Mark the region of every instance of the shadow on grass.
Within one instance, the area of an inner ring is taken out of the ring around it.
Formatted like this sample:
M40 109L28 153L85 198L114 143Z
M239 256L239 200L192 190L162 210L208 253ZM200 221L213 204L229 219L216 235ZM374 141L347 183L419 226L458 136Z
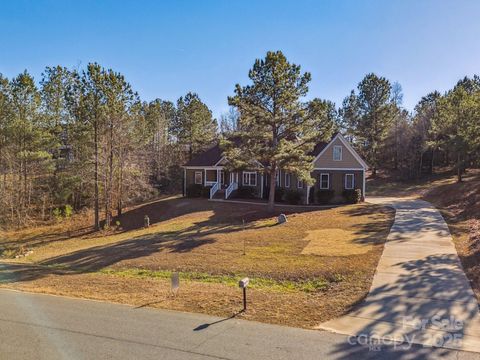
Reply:
M26 237L21 240L16 240L2 241L0 245L5 248L9 248L21 245L28 248L32 248L53 243L64 241L74 237L80 237L89 236L96 233L91 226L85 226L70 230L51 232L43 234Z
M0 283L2 284L20 282L30 281L50 275L69 275L74 274L79 272L65 269L57 269L50 267L41 266L29 264L16 264L11 263L7 264L0 264Z
M168 220L197 212L208 211L212 211L213 215L208 220L209 223L237 224L247 223L277 216L281 213L289 214L296 213L302 213L312 211L318 211L319 209L305 207L293 208L289 207L283 208L281 206L277 207L273 213L267 211L266 207L255 204L229 203L214 202L203 199L175 198L150 203L131 210L125 213L115 220L120 221L123 231L130 231L144 227L144 216L148 215L151 225Z
M166 231L139 236L124 241L93 247L48 259L39 263L48 269L31 268L19 266L12 266L11 275L4 275L0 282L11 282L31 280L44 276L52 271L48 267L57 269L55 274L75 272L94 272L122 261L146 257L152 254L161 252L168 253L187 253L199 248L215 243L217 235L242 231L254 228L258 229L272 226L271 224L257 225L256 221L270 218L276 214L283 213L288 214L320 210L304 208L286 210L279 208L273 214L256 205L242 204L218 203L200 199L174 198L149 204L126 213L122 218L123 231L134 230L143 226L143 220L145 213L149 216L152 225L164 221L195 213L209 211L208 217L204 220L199 221L178 230Z
M384 243L387 236L394 221L395 211L389 207L377 205L361 205L363 206L349 207L341 211L341 214L354 217L359 216L368 216L371 220L365 223L355 225L355 230L352 232L358 237L353 243L366 245L371 244L379 244Z

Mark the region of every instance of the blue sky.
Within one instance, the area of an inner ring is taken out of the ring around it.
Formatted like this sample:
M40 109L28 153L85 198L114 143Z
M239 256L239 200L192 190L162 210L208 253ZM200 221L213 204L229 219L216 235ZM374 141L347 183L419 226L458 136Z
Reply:
M480 1L455 0L340 1L198 0L144 1L140 0L44 1L0 0L0 73L10 78L27 68L39 81L44 66L60 64L69 67L81 67L94 61L123 73L142 98L148 100L159 98L172 101L189 91L196 91L217 117L228 109L227 96L232 95L235 83L246 84L248 71L256 58L263 57L268 50L282 50L290 61L297 63L312 74L309 96L329 99L339 104L367 73L374 72L402 85L404 93L404 106L411 111L421 96L435 89L445 92L461 77L480 72Z

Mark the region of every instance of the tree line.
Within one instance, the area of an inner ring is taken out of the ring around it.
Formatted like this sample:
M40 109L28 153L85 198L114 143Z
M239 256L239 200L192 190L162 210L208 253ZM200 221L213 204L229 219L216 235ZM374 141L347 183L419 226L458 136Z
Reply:
M182 190L183 174L181 165L220 139L233 166L238 168L263 164L261 171L270 174L272 203L275 185L274 173L280 167L295 173L308 183L311 163L308 153L318 140L326 140L336 131L343 132L370 164L374 177L378 169L394 170L401 179L413 179L433 172L436 166L455 167L460 182L466 168L478 166L480 142L480 77L463 78L450 90L443 93L435 91L424 96L411 113L402 107L402 87L376 74L367 74L337 108L332 101L319 99L305 100L312 75L301 72L300 66L288 62L283 53L268 52L265 58L256 60L249 74L251 83L245 86L237 85L233 96L228 99L230 111L222 115L217 123L211 111L196 93L190 92L173 102L160 99L143 102L122 74L94 63L81 70L71 69L60 66L45 68L39 83L26 71L11 79L0 76L0 224L22 226L30 222L47 220L55 214L65 214L85 208L94 209L94 229L108 228L125 207L155 196L160 192L178 192ZM238 144L229 141L233 136L243 142L242 151L238 151Z
M459 80L451 89L443 93L434 91L422 97L411 113L402 107L402 96L401 86L397 83L392 84L385 78L369 73L343 102L339 111L342 128L369 163L374 176L378 168L394 170L400 179L415 179L434 172L436 166L456 169L458 181L462 181L462 175L468 167L478 167L480 158L480 77L476 75Z
M67 214L85 208L94 209L94 228L111 227L113 217L121 215L124 207L156 195L159 189L174 191L181 189L181 165L196 152L212 143L217 136L217 124L208 108L195 93L188 93L175 103L158 99L148 102L142 101L122 74L93 63L80 71L59 66L45 68L38 85L32 76L26 71L11 79L0 76L0 224L23 226L30 222L49 219L54 214Z

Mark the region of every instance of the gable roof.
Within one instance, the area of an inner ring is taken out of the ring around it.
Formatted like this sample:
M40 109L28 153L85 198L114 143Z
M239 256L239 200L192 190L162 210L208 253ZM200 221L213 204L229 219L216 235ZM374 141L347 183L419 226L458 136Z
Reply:
M320 154L323 150L328 144L327 142L318 142L314 147L314 148L308 155L316 157L319 153Z
M223 158L222 151L219 144L217 144L202 152L195 156L189 161L184 166L201 166L199 167L208 166L214 166Z
M362 167L362 168L366 170L368 169L368 167L367 163L363 160L352 146L349 141L346 140L341 133L336 133L332 138L328 144L316 155L314 161L313 159L314 164L320 157L335 141L338 138L342 143L348 150L359 163Z
M188 167L210 167L217 166L219 162L223 159L223 151L218 143L206 150L200 153L194 157L183 166ZM366 169L368 169L368 165L364 161L353 148L350 144L339 132L334 134L329 142L320 142L315 145L313 150L308 154L314 157L313 163L319 158L334 141L335 139L339 138L342 142L352 154L359 163ZM238 141L238 139L234 139L233 141Z
M334 133L329 141L324 141L316 143L313 149L308 155L312 156L316 158L317 158L318 155L323 152L323 151L336 137L338 133L337 131L336 133Z

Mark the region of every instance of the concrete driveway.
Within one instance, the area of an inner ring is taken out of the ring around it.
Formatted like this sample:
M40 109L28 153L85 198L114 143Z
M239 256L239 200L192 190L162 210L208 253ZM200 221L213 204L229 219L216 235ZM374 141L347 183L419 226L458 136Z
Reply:
M339 333L361 336L376 339L381 343L392 341L403 343L411 342L424 345L480 352L480 323L477 300L465 275L453 243L448 227L440 213L429 203L424 201L395 198L369 198L368 202L393 206L396 211L395 220L377 268L369 294L363 302L353 311L345 316L321 324L319 328Z

